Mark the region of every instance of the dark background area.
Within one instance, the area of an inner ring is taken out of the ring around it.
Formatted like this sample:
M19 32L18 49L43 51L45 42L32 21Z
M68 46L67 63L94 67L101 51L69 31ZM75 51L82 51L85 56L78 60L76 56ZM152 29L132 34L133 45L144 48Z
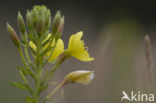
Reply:
M51 0L37 0L39 1L31 0L16 0L12 1L6 0L0 3L1 7L0 11L4 14L2 16L1 14L1 19L3 19L4 23L8 21L12 22L16 20L17 11L21 11L21 12L23 15L24 16L27 9L31 9L33 5L45 5L50 9L52 10L52 14L56 14L54 13L58 10L61 10L62 12L66 17L66 25L69 25L68 21L72 20L72 16L70 16L74 14L78 17L75 18L78 20L82 19L83 21L83 16L88 16L87 20L92 18L92 20L91 21L96 23L96 27L95 30L100 31L102 26L109 22L116 21L128 18L133 18L135 19L144 26L147 30L148 31L149 30L151 26L155 25L156 21L156 14L155 12L156 8L155 3L156 5L156 1L152 0L144 0L140 1L132 0L116 0L118 1L112 0L95 0L97 1L91 0L65 0L67 1L61 0L55 0L57 1ZM13 20L9 21L11 16Z
M57 10L60 10L65 17L65 26L62 38L63 38L66 48L67 46L70 35L77 32L81 30L84 31L84 39L87 45L92 56L95 57L95 61L88 63L84 63L74 59L66 61L61 67L62 69L58 70L58 75L55 80L59 80L62 78L68 73L77 69L81 69L96 70L95 79L91 85L87 86L78 85L74 84L69 86L65 88L65 99L57 100L56 99L56 103L99 103L120 103L121 94L123 89L126 90L131 91L132 89L138 91L150 91L146 76L147 75L145 55L144 54L144 35L149 34L152 40L153 59L155 60L155 52L156 28L156 1L152 0L86 0L19 0L6 0L0 2L0 82L0 103L21 103L24 101L24 97L27 93L23 92L18 89L13 87L8 84L9 81L21 81L15 67L22 64L16 48L14 47L10 38L7 32L6 26L6 22L10 23L18 33L17 18L17 14L19 10L25 19L26 9L31 9L35 5L46 5L51 11L53 17ZM57 97L60 98L59 92Z

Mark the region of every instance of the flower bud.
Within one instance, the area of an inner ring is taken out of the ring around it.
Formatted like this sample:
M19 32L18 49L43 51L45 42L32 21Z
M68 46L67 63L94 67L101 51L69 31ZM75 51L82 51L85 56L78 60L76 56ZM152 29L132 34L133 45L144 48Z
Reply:
M61 12L60 11L56 11L58 12L56 13L53 21L52 30L52 34L55 35L56 35L56 34L58 31L59 25L60 27L61 16Z
M94 71L89 71L81 70L77 70L79 71L75 71L68 74L65 78L65 80L69 81L67 82L76 83L80 83L86 85L88 84L93 80L94 76Z
M40 38L40 36L45 37L45 34L46 36L49 32L51 21L51 16L49 8L48 10L47 7L43 6L36 6L31 10L29 11L28 9L27 14L27 22L29 31L35 33L36 36L37 34Z
M38 21L37 26L36 24L37 27L38 35L40 35L44 32L45 24L44 18L40 18Z
M7 29L10 35L13 42L16 47L19 47L20 43L20 41L16 33L12 27L7 23Z
M64 15L61 19L60 24L58 30L59 33L62 34L64 26Z
M30 32L31 32L33 28L33 24L31 15L29 11L30 10L27 10L26 19L27 25Z
M22 16L19 11L17 18L18 23L21 33L24 35L26 31L26 27Z

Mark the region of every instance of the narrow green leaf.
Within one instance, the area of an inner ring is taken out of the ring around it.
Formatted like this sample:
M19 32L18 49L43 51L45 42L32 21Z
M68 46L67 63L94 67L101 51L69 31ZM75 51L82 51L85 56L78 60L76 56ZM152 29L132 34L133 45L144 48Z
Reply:
M28 63L29 66L34 70L36 70L36 65L35 65L32 63Z
M53 40L53 39L52 35L53 37L52 33L51 35L47 40L42 43L42 45L43 47L49 43Z
M11 85L21 89L24 90L28 89L27 88L24 84L16 82L10 82Z
M55 47L51 47L49 46L38 55L42 56L44 55L53 49Z
M16 67L17 69L22 71L24 75L28 75L29 74L27 70L23 67Z
M32 47L28 46L29 49L32 54L32 55L36 55L36 52Z
M25 84L29 84L27 80L22 71L19 71L20 75L22 78Z

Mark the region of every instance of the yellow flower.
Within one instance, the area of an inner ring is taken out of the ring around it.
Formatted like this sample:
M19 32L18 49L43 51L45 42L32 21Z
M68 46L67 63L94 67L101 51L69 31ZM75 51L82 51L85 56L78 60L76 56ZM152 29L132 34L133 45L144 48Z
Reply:
M79 71L75 71L68 74L65 79L70 82L73 83L80 83L86 85L88 84L93 80L94 76L94 72L92 71L78 70Z
M81 31L77 33L72 35L70 38L68 48L67 52L68 51L70 55L82 61L91 61L95 59L91 57L90 57L88 52L85 46L84 45L84 41L81 40L82 36L83 36L83 32Z
M63 53L64 49L64 44L62 39L59 39L56 45L56 48L55 48L53 53L51 57L49 58L49 62L53 61L55 59L62 53ZM50 51L45 55L48 56L50 55ZM51 46L55 45L54 44L53 42Z
M84 41L81 40L82 36L83 36L83 32L81 31L77 33L72 35L71 36L69 40L68 49L66 51L69 56L72 56L78 59L78 60L85 61L91 61L95 59L91 57L90 56L89 54L88 51L84 45ZM64 44L62 40L60 38L57 43L56 47L52 55L49 60L49 62L50 62L57 58L60 54L64 52ZM31 41L30 40L29 44L35 51L36 49L36 45ZM45 42L49 38L51 34L49 34L45 40L42 42ZM46 55L47 58L50 54L50 50ZM47 45L42 49L46 49L48 45L47 43ZM54 46L54 40L52 44L51 46Z
M53 52L53 53L49 59L49 63L50 62L57 58L64 50L64 44L62 40L63 39L59 39ZM35 50L36 50L36 45L31 41L30 40L29 44L31 47L32 48ZM51 51L48 51L47 55L46 53L46 57L48 57L50 55ZM42 42L46 42L44 41L48 40L48 38L49 38L51 34L49 34L45 40ZM48 47L49 43L46 45L45 46L43 49L46 49ZM51 47L54 46L54 42L56 41L53 41L52 45L51 43Z

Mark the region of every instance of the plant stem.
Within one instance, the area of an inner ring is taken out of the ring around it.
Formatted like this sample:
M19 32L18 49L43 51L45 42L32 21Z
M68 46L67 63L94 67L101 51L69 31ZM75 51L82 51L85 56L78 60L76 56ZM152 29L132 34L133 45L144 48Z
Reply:
M28 52L26 47L24 47L24 50L26 58L29 64L30 62L31 64L31 60L30 60ZM23 38L26 43L28 43L28 40L26 34L26 30L23 37Z
M36 78L35 76L36 80L36 84L34 96L35 103L39 103L39 94L40 96L39 92L41 81L41 79L43 71L41 67L42 59L41 55L40 57L40 52L42 51L40 38L39 36L37 43L37 47L36 60L36 76L35 74Z

